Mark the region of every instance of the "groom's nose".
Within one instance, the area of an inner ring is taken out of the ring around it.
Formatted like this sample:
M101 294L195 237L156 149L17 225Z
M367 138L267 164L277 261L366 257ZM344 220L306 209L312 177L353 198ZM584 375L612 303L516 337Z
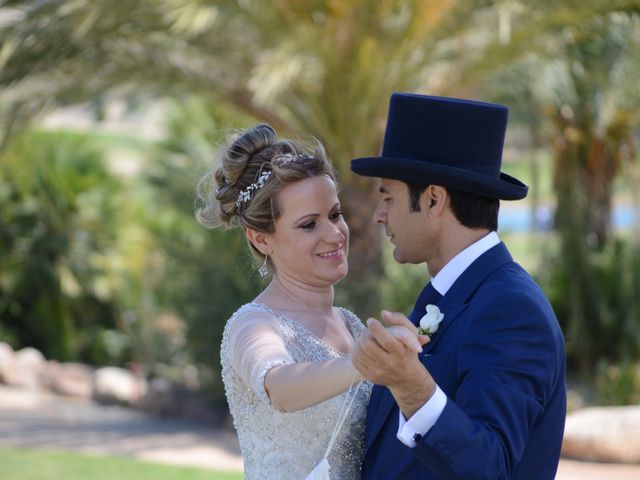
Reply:
M375 212L374 210L373 219L376 223L382 224L386 224L387 222L387 216L386 205L384 201L380 201L377 206Z

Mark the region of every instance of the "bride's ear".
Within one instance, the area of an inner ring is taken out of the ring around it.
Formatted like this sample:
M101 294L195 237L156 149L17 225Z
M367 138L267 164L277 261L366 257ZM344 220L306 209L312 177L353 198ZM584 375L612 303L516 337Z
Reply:
M271 239L267 234L254 230L250 228L246 228L245 232L247 237L253 246L264 255L268 254L272 251L271 244Z

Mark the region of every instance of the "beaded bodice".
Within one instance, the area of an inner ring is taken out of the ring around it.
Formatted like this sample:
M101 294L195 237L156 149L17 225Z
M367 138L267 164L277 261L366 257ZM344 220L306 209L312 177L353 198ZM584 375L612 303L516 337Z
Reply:
M229 406L237 432L244 463L244 475L247 480L257 479L302 480L322 459L338 416L347 396L347 392L314 406L292 412L281 412L272 406L263 388L258 391L245 381L234 366L232 349L229 332L235 319L253 309L267 314L274 320L290 359L295 363L335 359L344 355L316 336L299 321L279 313L262 304L250 303L241 307L228 321L224 331L221 349L222 377ZM361 386L352 408L329 456L332 479L359 479L362 460L366 409L371 391L371 384L366 383ZM352 336L357 339L365 328L358 318L347 310L341 309ZM263 384L267 370L285 362L268 362L261 366L257 375Z

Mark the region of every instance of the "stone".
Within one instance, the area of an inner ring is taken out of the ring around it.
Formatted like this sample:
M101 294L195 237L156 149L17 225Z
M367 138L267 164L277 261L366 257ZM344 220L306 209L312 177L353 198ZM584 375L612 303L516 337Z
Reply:
M42 379L47 366L47 362L41 352L31 347L27 347L16 352L13 356L2 369L2 379L5 384L17 387L38 390L42 388Z
M135 406L145 412L160 415L175 415L178 408L178 398L177 393L173 385L167 380L161 377L157 377L150 380L144 396L141 397L139 401Z
M565 431L562 448L562 456L587 461L640 464L640 406L620 406L618 407L597 407L587 408L573 412L567 416Z
M96 370L94 375L93 390L93 396L95 400L104 403L110 403L132 405L137 404L144 395L146 391L146 382L142 379L136 377L128 371L121 368L113 367L104 367Z
M44 382L49 389L56 394L89 399L93 396L94 373L94 369L86 365L77 363L61 363L50 361L46 370L46 379Z

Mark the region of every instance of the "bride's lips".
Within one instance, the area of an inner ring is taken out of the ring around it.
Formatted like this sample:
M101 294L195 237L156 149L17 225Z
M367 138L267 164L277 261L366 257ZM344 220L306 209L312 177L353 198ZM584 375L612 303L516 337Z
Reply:
M341 246L335 250L330 251L317 254L320 258L327 260L332 260L341 259L344 255L344 251L343 246Z

